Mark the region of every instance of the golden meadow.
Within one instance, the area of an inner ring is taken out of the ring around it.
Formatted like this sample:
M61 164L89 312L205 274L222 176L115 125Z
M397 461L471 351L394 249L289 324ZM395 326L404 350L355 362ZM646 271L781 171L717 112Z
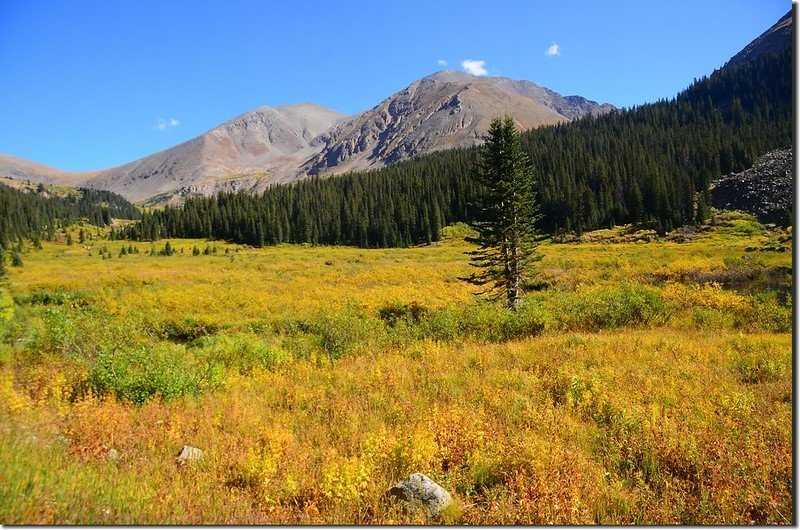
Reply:
M23 267L11 267L0 296L0 522L7 524L251 524L255 523L352 524L420 523L527 524L790 524L793 520L791 230L766 229L745 215L718 212L709 228L662 239L624 227L585 234L582 242L546 242L523 308L514 314L474 296L474 288L457 279L470 273L463 227L448 227L443 244L409 249L370 250L338 247L281 246L259 249L199 240L170 240L173 256L158 255L166 245L106 240L106 234L89 227L87 245L66 245L66 234L22 253ZM433 522L405 512L385 497L386 489L412 472L424 472L453 494L455 503ZM178 467L174 459L185 443L205 451L202 459Z

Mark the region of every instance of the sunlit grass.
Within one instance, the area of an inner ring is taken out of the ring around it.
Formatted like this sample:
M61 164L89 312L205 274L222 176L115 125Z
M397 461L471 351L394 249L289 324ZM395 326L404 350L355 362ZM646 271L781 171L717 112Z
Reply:
M150 256L151 244L96 240L80 244L48 243L23 255L24 267L12 267L0 303L0 522L78 524L426 523L385 500L386 489L411 472L424 472L451 492L457 503L440 522L482 524L789 524L793 521L791 300L781 300L791 276L766 285L767 273L791 266L791 252L755 251L777 235L762 231L744 233L723 225L687 242L602 243L615 232L599 233L592 243L540 245L545 256L519 319L492 305L475 303L472 287L456 278L469 274L464 243L456 237L431 247L383 250L285 245L257 250L215 241L217 253L193 255L192 247L207 248L204 240L171 240L175 256ZM174 459L185 443L203 449L203 459L179 468ZM724 282L741 276L749 283L732 288ZM120 255L131 244L139 253Z

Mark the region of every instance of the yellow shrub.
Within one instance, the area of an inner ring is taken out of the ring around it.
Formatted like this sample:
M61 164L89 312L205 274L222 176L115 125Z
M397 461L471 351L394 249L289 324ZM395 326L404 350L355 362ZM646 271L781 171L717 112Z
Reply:
M669 282L664 289L663 296L665 301L679 307L686 308L698 307L728 311L739 310L747 305L747 298L734 292L724 290L720 284L715 282L700 285L696 284L685 284Z
M67 410L72 392L72 385L67 379L66 375L62 372L54 373L41 389L37 405L43 406L49 403L54 405L59 411L63 412Z
M354 457L348 458L333 457L324 466L320 483L320 490L326 499L337 501L358 501L366 492L369 485L370 473L365 461Z
M278 462L276 456L270 451L256 451L252 449L248 449L247 454L239 468L240 475L239 477L243 484L252 487L263 489L271 480L275 474L278 468Z
M439 449L434 437L429 433L417 431L407 436L399 438L395 443L392 458L393 469L401 476L414 472L422 471L428 472L436 457Z
M9 373L0 374L0 411L7 412L14 414L18 414L30 409L31 405L31 400L24 393L18 392L14 389L13 380L13 375Z

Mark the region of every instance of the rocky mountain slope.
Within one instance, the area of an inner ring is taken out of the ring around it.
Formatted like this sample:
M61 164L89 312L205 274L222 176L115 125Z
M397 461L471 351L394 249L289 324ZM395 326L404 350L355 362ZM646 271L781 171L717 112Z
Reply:
M52 167L30 161L9 155L0 154L0 176L12 179L25 181L29 180L33 182L48 184L78 185L96 175L96 172L65 172Z
M316 175L326 175L356 170L378 168L416 156L450 148L474 145L480 142L492 118L501 114L512 114L520 130L572 120L588 114L602 114L612 110L613 106L594 102L579 96L563 96L530 82L494 77L478 77L456 71L442 71L419 80L370 109L352 117L312 104L256 108L182 144L119 167L87 173L69 173L7 155L0 155L0 176L56 184L91 186L116 192L131 200L158 203L179 200L183 195L209 195L221 190L242 190L259 191L276 182L289 182ZM791 42L793 20L790 12L729 61L730 65L753 59L763 53L782 49Z
M792 10L789 11L771 27L750 43L726 63L725 67L732 66L750 60L752 60L765 53L770 53L782 51L787 46L792 46L792 29L793 25Z
M479 143L492 117L507 113L513 115L521 129L570 120L591 113L604 113L614 108L609 104L601 105L578 96L563 96L529 82L501 78L479 77L459 72L443 71L418 81L369 110L350 118L340 113L312 104L256 108L182 144L119 167L88 173L67 173L13 157L0 156L0 176L50 183L91 186L116 192L131 200L155 203L175 201L186 195L209 195L221 190L242 190L259 191L274 183L298 180L312 175L340 173L357 169L377 168L415 156L439 150Z
M723 177L712 186L712 205L717 208L742 211L752 214L762 222L782 224L788 221L792 212L793 190L793 160L791 147L769 152L758 159L751 168L739 173L730 174Z
M185 143L125 165L99 172L85 182L92 186L117 192L131 200L138 201L161 195L170 195L180 191L184 193L210 194L221 189L235 189L252 187L261 180L277 181L288 175L294 175L298 166L311 154L310 141L346 117L341 113L312 104L278 107L259 107L233 119Z
M405 89L389 97L375 107L344 122L317 140L322 143L321 150L303 168L308 174L335 173L380 167L419 155L450 148L470 146L481 142L492 118L505 113L512 115L521 130L575 119L585 115L609 112L615 107L608 104L601 105L578 96L565 97L530 82L497 77L480 77L457 71L442 71L415 82Z

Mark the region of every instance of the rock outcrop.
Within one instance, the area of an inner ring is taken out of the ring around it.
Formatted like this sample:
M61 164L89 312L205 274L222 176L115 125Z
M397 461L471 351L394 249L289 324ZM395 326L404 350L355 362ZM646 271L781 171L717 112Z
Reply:
M782 51L785 48L792 45L793 20L792 15L791 9L772 26L758 37L751 42L727 62L725 68L732 66L748 61L753 60L765 53L774 53Z
M739 210L753 215L763 223L786 224L791 217L793 197L793 160L791 147L772 151L759 158L751 168L740 173L730 174L723 177L714 184L711 191L713 206L720 209Z

